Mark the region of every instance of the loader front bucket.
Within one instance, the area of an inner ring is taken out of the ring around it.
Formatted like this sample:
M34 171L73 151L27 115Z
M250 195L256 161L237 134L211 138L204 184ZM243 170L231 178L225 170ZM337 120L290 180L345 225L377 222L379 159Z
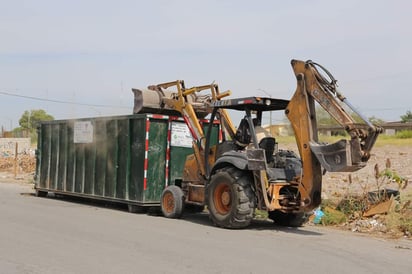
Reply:
M314 142L310 142L310 146L311 150L314 154L324 169L329 172L353 172L358 170L366 166L366 162L362 161L361 152L359 141L355 139L350 141L343 139L335 143L323 145Z
M163 98L169 98L173 96L170 91L159 91L148 89L134 89L133 87L132 91L134 94L134 105L133 112L134 114L141 113L146 113L167 115L180 116L180 112L172 109L163 103Z

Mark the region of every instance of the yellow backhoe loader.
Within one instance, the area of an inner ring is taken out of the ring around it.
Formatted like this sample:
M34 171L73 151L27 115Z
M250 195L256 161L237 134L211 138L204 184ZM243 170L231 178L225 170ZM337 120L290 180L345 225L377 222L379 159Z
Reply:
M290 100L256 97L225 99L231 92L220 92L217 84L186 88L183 81L177 81L150 86L146 89L133 89L135 96L134 113L157 113L182 116L185 121L193 138L193 154L187 157L181 181L171 182L162 193L161 206L163 214L170 218L177 218L181 216L185 208L200 210L207 206L210 218L215 225L226 228L241 228L249 225L254 216L255 209L267 210L269 218L279 225L300 226L306 221L308 214L321 204L322 172L352 172L363 168L369 159L371 150L381 129L373 125L357 111L337 89L336 81L326 69L311 61L292 60L291 64L297 80L297 89ZM300 157L291 151L279 149L275 138L267 136L258 140L256 130L262 124L262 112L284 110L293 128ZM327 111L348 133L349 139L343 139L333 144L319 143L315 109L315 101ZM243 112L244 117L236 129L228 114L229 109ZM217 123L221 126L220 140L218 144L211 145L211 127ZM357 123L345 108L355 112L364 122ZM207 116L209 128L204 131L199 121ZM205 95L200 92L206 90L211 91Z

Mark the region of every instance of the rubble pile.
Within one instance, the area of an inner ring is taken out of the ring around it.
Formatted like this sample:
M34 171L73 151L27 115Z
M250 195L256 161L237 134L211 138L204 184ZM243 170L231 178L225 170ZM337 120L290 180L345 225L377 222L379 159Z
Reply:
M29 173L31 173L35 171L36 163L35 157L30 155L22 154L23 155L18 155L17 159L18 167L18 172ZM0 171L7 171L12 172L14 169L15 162L15 158L13 157L0 157Z

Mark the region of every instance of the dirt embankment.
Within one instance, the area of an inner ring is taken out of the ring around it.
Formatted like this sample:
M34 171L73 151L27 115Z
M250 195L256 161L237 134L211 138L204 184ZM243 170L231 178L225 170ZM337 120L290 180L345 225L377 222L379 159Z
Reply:
M398 189L398 184L393 181L385 181L375 178L375 165L378 165L380 171L384 171L388 158L392 170L397 174L405 178L411 182L404 191L412 190L412 142L410 146L387 145L374 148L372 152L371 157L366 167L356 172L350 173L326 173L323 179L323 190L324 198L332 199L347 194L361 194L366 191L373 191L383 187L385 188ZM348 179L350 174L352 180Z
M344 204L346 209L351 213L346 212L343 217L347 221L340 222L336 226L342 229L363 233L387 237L404 237L411 238L412 224L412 139L410 144L402 145L392 144L388 145L375 146L366 167L358 171L351 173L326 173L323 177L322 190L323 208L326 204L334 209L339 208L338 204ZM376 214L372 216L365 217L363 213L375 205L368 200L368 192L372 192L383 189L388 189L400 192L400 197L396 198L388 212L383 214ZM401 187L396 180L381 175L388 164L391 165L389 169L391 173L395 177L404 179ZM296 144L289 143L280 148L297 151ZM376 177L375 167L377 164L380 176Z
M337 225L337 227L350 231L394 238L405 237L410 239L412 236L412 208L411 204L412 196L412 144L408 146L388 145L375 147L368 163L366 167L354 173L326 173L323 179L323 200L329 199L335 204L343 204L342 208L348 207L354 211L347 215L346 222ZM393 192L392 190L399 191L400 195L391 202L389 200L377 202L377 205L370 202L368 193L381 191L388 188L387 193ZM382 208L385 213L368 215L375 208ZM387 166L390 171L387 176L382 176L383 172ZM358 209L364 206L362 210ZM377 167L378 173L375 172Z
M323 199L332 199L335 197L341 197L346 194L361 194L365 191L372 191L380 187L397 189L398 187L397 183L393 182L388 182L388 184L378 186L378 182L375 178L375 165L377 164L380 171L384 171L388 158L391 165L391 169L398 174L411 182L407 187L406 190L412 190L412 139L410 145L393 145L375 146L366 167L358 171L351 173L338 172L336 173L326 173L323 177ZM297 146L293 143L286 144L279 144L279 148L284 149L292 150L298 153ZM351 180L349 179L349 175L351 176Z

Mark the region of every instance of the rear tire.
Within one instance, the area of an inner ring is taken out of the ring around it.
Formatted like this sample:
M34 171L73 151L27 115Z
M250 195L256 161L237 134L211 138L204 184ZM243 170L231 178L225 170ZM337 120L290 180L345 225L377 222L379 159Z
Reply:
M172 185L165 188L162 193L161 200L161 209L164 216L168 218L179 218L182 216L184 207L184 194L182 190L182 189L177 186L173 185Z
M250 184L254 181L249 172L245 172L235 168L231 167L219 170L213 175L209 184L206 190L209 215L214 224L220 227L227 228L240 228L247 227L253 218L255 207L255 197Z
M268 213L268 217L272 220L273 220L275 224L282 226L295 227L301 227L305 223L308 221L308 215L305 213L285 213L278 210L274 210L276 211L271 211Z

